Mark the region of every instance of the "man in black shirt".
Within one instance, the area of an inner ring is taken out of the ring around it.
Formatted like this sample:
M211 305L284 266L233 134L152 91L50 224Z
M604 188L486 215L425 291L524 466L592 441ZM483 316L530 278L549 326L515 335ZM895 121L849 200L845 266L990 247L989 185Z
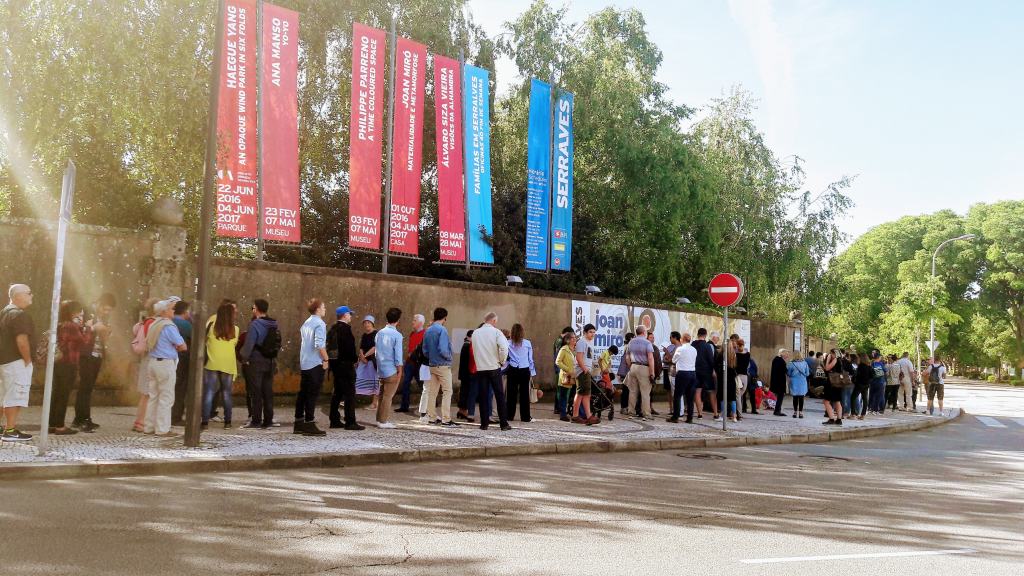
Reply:
M35 329L31 318L26 310L32 303L32 293L30 288L23 284L15 284L9 287L10 304L0 311L0 397L3 403L3 412L6 420L2 434L2 442L21 442L30 440L33 436L21 432L16 426L20 409L28 405L33 369L31 352L34 345Z
M355 410L356 399L355 394L355 364L358 360L355 340L350 326L352 311L346 306L341 306L336 309L337 321L331 328L328 338L328 354L331 358L330 364L334 378L334 388L330 405L330 428L343 428L347 430L363 430L364 426L357 424ZM339 406L344 401L344 422L342 422Z
M699 387L707 392L714 416L717 420L719 416L718 409L716 383L713 376L715 365L715 347L707 341L708 331L704 328L700 328L697 333L698 339L691 344L697 351L695 370ZM697 401L699 414L701 411L701 402ZM697 398L701 397L698 391Z

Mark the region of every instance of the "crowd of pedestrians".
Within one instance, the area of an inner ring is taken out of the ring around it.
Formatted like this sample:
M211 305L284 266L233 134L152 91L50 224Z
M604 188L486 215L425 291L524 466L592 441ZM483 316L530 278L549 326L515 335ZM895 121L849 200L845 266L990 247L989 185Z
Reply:
M945 366L934 358L918 372L908 356L845 353L835 349L802 356L781 348L771 362L767 389L759 378L758 367L743 339L735 334L724 340L702 327L695 334L671 332L670 344L660 349L644 325L626 335L617 370L611 367L621 351L614 345L599 354L594 345L596 326L587 323L578 333L566 326L552 348L556 373L554 410L562 421L591 426L601 423L603 411L619 394L623 416L647 421L658 415L652 408L654 385L662 377L670 405L669 421L691 423L709 413L713 419L742 420L744 414L768 407L774 416L785 416L784 398L791 396L793 418L804 418L805 397L813 393L823 397L828 426L891 410L916 410L919 377L925 378L929 414L943 410ZM313 298L306 303L307 319L298 327L300 383L295 402L293 433L309 436L327 435L316 423L318 402L328 374L334 382L327 415L330 429L365 430L355 416L359 396L367 397L377 428L395 428L392 414L418 411L420 423L454 428L463 423L509 430L517 415L522 422L532 422L532 405L540 395L533 347L521 323L501 331L497 314L492 312L461 341L459 366L453 374L454 350L445 307L434 309L429 327L423 314L413 314L408 338L401 332L402 309L387 309L384 326L378 329L376 317L365 314L358 340L351 325L355 312L345 304L334 309L335 322L328 328L324 301ZM206 322L201 419L204 429L214 420L233 427L233 391L236 378L243 375L248 418L242 429L266 429L281 425L275 421L273 384L283 340L281 327L270 315L269 301L255 298L246 332L239 329L237 303L225 298ZM189 304L174 296L146 301L144 317L132 328L132 349L139 357L137 384L140 399L133 431L174 437L173 426L183 426L193 326ZM105 293L88 308L73 299L60 304L49 431L59 436L98 430L90 415L92 391L108 349L111 314L118 304L113 296ZM38 340L28 310L33 301L30 287L17 283L9 288L9 305L0 312L0 396L3 402L2 440L17 442L32 438L17 428L20 409L27 406ZM74 417L70 425L65 422L71 391L78 386ZM418 408L410 405L414 382L423 387ZM454 395L453 376L460 381L458 397ZM395 394L400 395L398 409L392 410Z

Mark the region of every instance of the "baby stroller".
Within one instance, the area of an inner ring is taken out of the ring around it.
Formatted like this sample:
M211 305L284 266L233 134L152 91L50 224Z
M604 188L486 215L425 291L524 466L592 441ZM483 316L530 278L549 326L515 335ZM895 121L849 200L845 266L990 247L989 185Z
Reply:
M597 416L600 421L603 410L608 410L608 421L614 420L614 401L616 394L615 390L609 379L595 379L592 386L590 406L590 413Z

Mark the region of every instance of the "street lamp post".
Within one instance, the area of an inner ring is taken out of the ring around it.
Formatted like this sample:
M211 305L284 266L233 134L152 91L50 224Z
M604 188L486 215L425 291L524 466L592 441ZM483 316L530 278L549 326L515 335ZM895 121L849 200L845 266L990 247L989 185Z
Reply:
M931 266L931 277L934 281L936 274L936 259L939 252L945 245L955 241L968 240L974 239L977 236L973 234L966 234L960 236L948 239L940 244L935 250L933 254ZM937 347L935 340L935 320L934 316L935 296L931 297L932 315L930 322L930 331L929 346L931 358L934 358Z

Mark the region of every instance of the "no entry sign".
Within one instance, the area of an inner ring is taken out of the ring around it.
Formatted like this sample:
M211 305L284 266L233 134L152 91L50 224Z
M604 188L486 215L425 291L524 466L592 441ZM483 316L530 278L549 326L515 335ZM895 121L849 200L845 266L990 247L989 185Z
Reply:
M735 305L742 299L744 291L742 280L737 276L729 273L719 273L711 281L709 285L709 296L712 302L721 307L729 307Z

